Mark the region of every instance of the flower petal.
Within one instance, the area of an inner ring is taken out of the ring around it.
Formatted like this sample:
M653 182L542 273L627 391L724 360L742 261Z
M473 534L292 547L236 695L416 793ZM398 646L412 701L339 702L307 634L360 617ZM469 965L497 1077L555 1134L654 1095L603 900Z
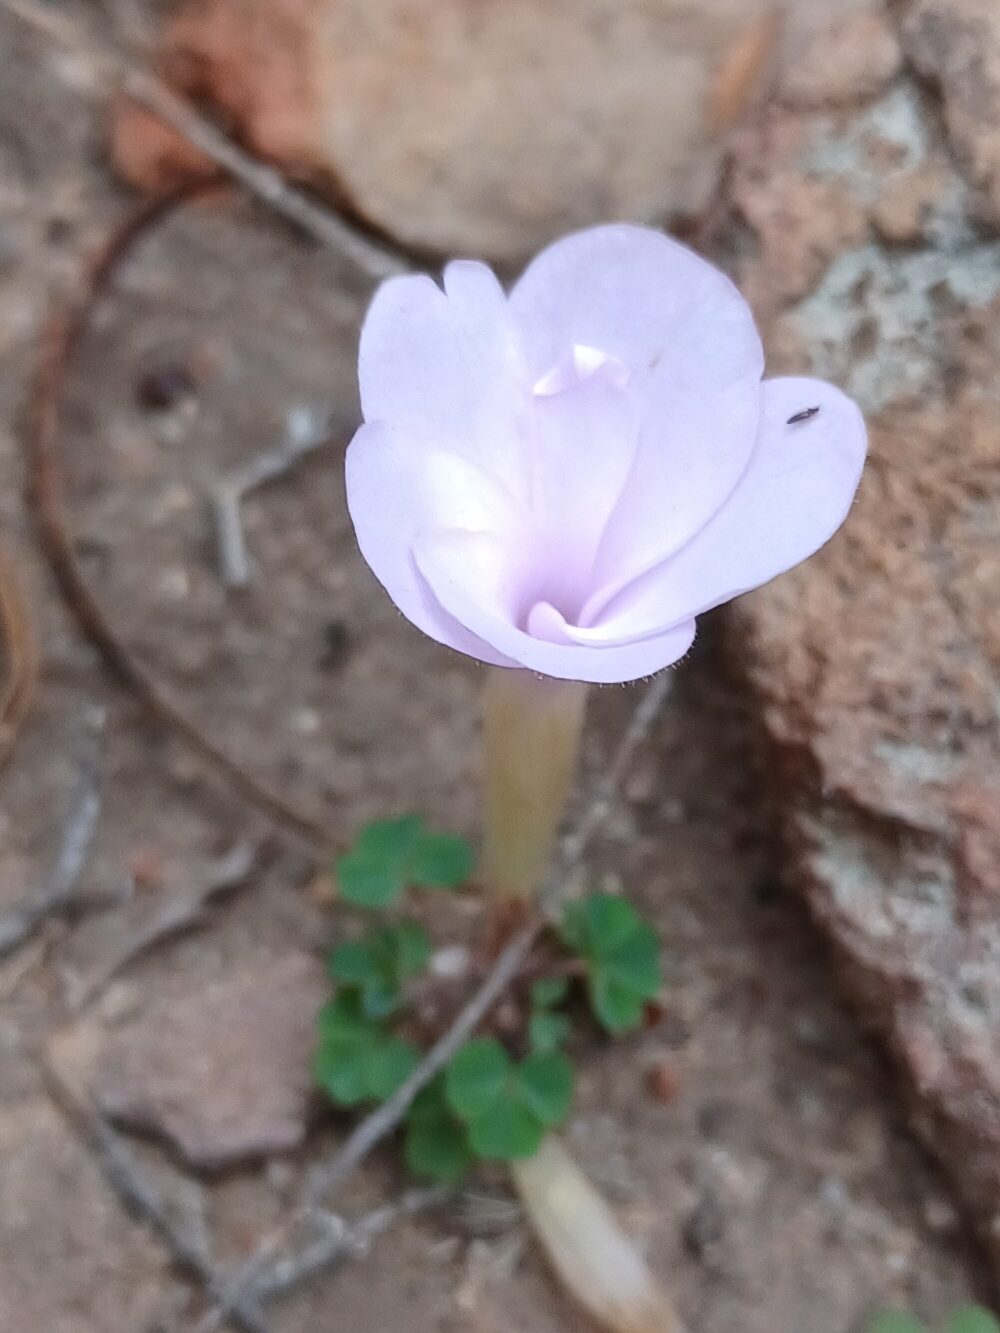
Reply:
M537 381L575 345L593 348L626 364L638 385L661 368L678 386L691 378L704 385L763 371L763 353L750 310L733 284L721 272L682 245L655 230L626 225L608 225L579 232L551 244L531 262L510 293L509 306L526 354L529 372Z
M695 632L694 621L638 642L619 643L609 639L600 646L582 645L567 634L561 643L535 637L516 625L520 584L519 571L510 567L510 551L504 540L493 535L451 531L427 534L418 540L414 549L415 562L433 594L445 612L509 661L551 677L599 683L620 683L647 676L679 660L690 648ZM559 634L562 617L557 613L544 624L548 633Z
M763 352L749 306L726 276L686 248L657 231L616 224L578 233L552 245L531 263L511 293L510 305L532 376L546 375L577 344L621 360L630 372L630 384L640 404L643 426L635 468L609 527L599 559L602 579L625 581L678 548L720 508L746 466L757 435Z
M361 553L400 611L430 637L459 651L494 664L509 665L505 658L453 620L428 593L412 559L412 544L421 530L463 523L472 531L504 530L516 535L523 526L522 514L508 493L492 478L470 461L438 449L414 428L379 422L361 426L348 447L345 466L347 501Z
M527 375L503 291L489 267L466 260L447 265L443 291L427 276L402 276L383 283L374 296L362 329L359 356L359 379L363 416L367 422L381 420L416 426L439 444L448 446L516 487L525 470L523 417L529 394Z
M538 537L539 564L531 580L541 595L557 599L562 606L578 610L591 589L593 565L602 534L632 468L638 436L638 415L631 395L616 383L618 363L607 362L581 381L561 391L536 397L533 406L534 443L530 506L533 528Z
M655 566L610 599L598 593L581 615L582 624L603 625L616 634L647 632L682 622L776 577L810 556L829 540L845 520L861 477L867 446L865 423L856 404L832 385L806 378L780 378L763 383L763 416L757 444L747 470L723 508L673 557Z

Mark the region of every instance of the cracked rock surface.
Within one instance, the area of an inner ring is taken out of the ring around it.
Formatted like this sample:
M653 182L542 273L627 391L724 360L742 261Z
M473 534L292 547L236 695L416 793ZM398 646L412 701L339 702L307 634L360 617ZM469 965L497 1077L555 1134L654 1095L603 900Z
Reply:
M995 112L1000 66L1000 10L988 0L922 0L911 8L901 31L908 62L860 111L777 109L742 151L734 203L754 234L739 275L766 318L773 373L804 364L858 396L871 423L872 453L856 506L845 527L818 559L739 604L731 627L764 710L771 747L771 773L796 879L836 948L844 979L864 1021L884 1039L905 1079L915 1127L947 1166L995 1261L1000 1261L1000 607L1000 382L1000 240L984 219L997 202L1000 133ZM943 102L926 96L926 75L938 80Z

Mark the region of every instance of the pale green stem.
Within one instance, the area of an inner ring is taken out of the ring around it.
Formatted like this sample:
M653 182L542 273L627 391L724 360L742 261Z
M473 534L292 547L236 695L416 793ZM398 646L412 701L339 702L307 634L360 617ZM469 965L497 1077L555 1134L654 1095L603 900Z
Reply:
M548 866L576 767L588 689L585 684L540 677L525 669L492 668L486 683L484 701L485 794L485 872L490 889L501 898L526 900L538 892Z

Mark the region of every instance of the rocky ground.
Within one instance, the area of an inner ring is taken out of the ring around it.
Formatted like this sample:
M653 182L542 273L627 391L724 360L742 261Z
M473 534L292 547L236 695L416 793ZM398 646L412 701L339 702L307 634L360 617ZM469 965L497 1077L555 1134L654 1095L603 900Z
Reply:
M285 140L267 140L241 85L220 100L244 137L323 178L378 230L413 247L487 253L508 263L562 227L619 211L653 220L703 211L719 177L724 122L740 118L722 201L703 215L701 236L738 276L763 318L773 370L810 367L858 395L874 424L874 457L852 523L820 559L707 626L592 858L593 881L623 885L662 931L669 980L663 1022L625 1044L588 1046L568 1140L614 1202L696 1333L853 1333L877 1305L901 1303L934 1320L963 1299L988 1297L995 1267L1000 1111L996 1074L997 841L996 376L1000 303L1000 25L990 0L923 0L891 7L802 3L780 41L763 6L705 5L705 24L669 4L590 5L573 36L588 79L566 80L556 32L519 4L487 25L490 89L527 49L540 52L497 118L466 102L460 135L430 92L467 67L468 6L409 3L360 24L356 4L290 4L288 12L329 18L307 41L309 77L267 105ZM28 520L19 440L42 321L90 247L130 205L109 158L109 127L122 166L126 120L112 117L92 52L38 35L0 9L0 538L23 582L42 647L41 690L0 786L0 914L43 890L90 767L102 808L73 909L0 963L0 1326L60 1333L191 1330L203 1305L147 1228L124 1213L44 1072L52 1067L108 1113L188 1234L222 1265L245 1255L287 1207L308 1167L341 1141L347 1125L312 1099L305 1075L321 954L345 927L316 856L263 818L110 680L56 594ZM138 247L102 303L77 359L62 440L77 551L120 635L201 728L270 785L344 835L377 813L418 809L440 825L475 833L477 668L424 640L393 612L355 552L341 497L341 453L354 421L353 349L370 282L257 205L231 197L179 211ZM393 1229L366 1254L300 1288L268 1313L274 1333L323 1329L567 1333L580 1323L552 1287L499 1177L483 1176L473 1198ZM245 504L251 585L234 592L221 581L207 503L218 480L275 443L302 409L333 421L336 438ZM147 32L166 4L81 4L46 11L79 23L101 45ZM632 691L602 690L594 700L584 773L593 782L630 713ZM350 1217L399 1191L398 1157L390 1146L354 1177L337 1202ZM662 22L670 50L712 114L673 124L654 53ZM579 125L579 89L595 83L605 47L628 73L629 97ZM537 156L524 153L525 113L545 91L574 142L547 130ZM194 926L120 965L124 949L181 902ZM471 933L479 908L469 899L433 913L442 934ZM147 129L131 125L131 175L149 167ZM93 706L106 710L95 753Z

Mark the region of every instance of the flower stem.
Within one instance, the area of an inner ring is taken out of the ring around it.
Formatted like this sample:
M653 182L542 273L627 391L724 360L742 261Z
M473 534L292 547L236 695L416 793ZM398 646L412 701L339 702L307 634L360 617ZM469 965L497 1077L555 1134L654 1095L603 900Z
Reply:
M537 676L527 670L492 668L486 684L484 706L485 773L485 866L487 880L494 894L501 899L526 901L537 893L546 872L576 766L588 688L585 684Z

